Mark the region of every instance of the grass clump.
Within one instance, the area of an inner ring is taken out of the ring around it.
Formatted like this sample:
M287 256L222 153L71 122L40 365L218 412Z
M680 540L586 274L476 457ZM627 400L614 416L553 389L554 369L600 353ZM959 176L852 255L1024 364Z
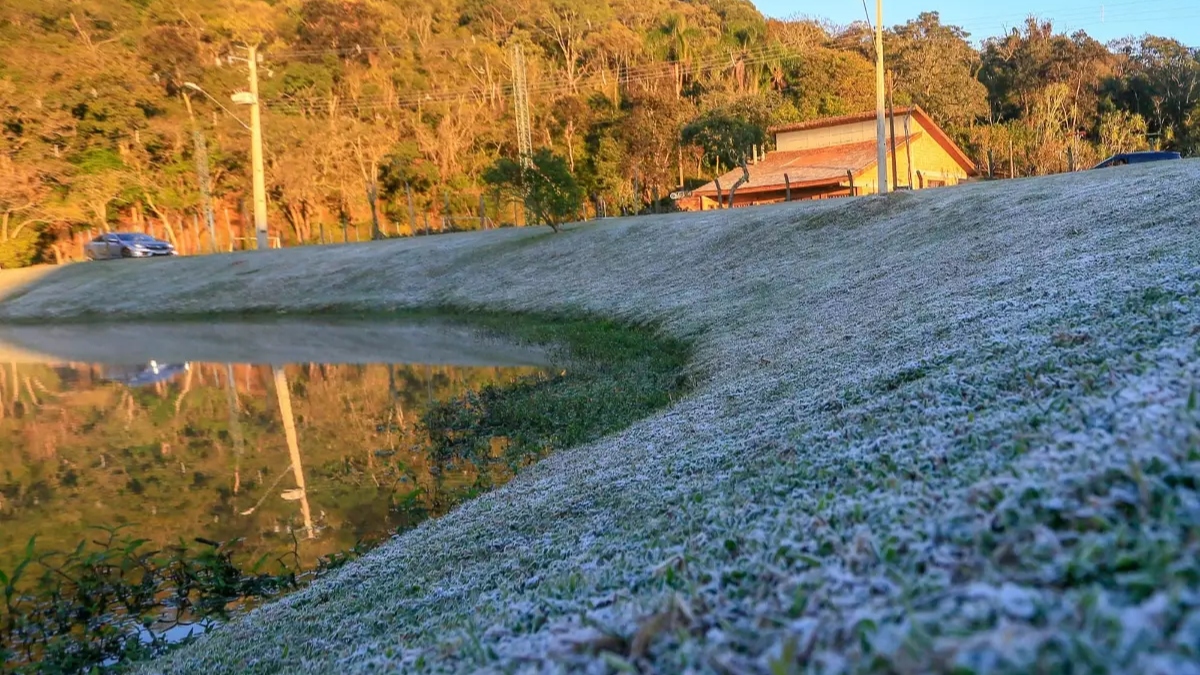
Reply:
M435 405L423 418L436 459L468 459L477 466L501 458L512 472L553 451L582 444L621 430L637 420L669 405L692 386L685 369L692 351L686 342L661 335L652 327L632 327L615 322L582 318L515 317L495 314L467 314L470 323L510 339L548 345L553 348L560 367L504 385L489 385Z

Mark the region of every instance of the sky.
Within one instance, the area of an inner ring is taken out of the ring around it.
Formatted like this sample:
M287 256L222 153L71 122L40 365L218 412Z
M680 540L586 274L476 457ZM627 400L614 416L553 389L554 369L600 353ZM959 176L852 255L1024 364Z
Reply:
M939 11L943 23L960 26L970 32L972 42L1004 33L1007 29L1022 24L1029 14L1053 21L1056 31L1071 32L1081 29L1102 42L1130 35L1140 36L1147 33L1174 38L1192 47L1200 47L1200 0L1114 0L1110 2L1087 0L1004 0L1000 2L979 0L884 0L884 26L901 24L924 11ZM862 0L751 0L767 16L783 18L797 15L828 19L842 25L866 18ZM875 0L867 0L873 23L875 10Z

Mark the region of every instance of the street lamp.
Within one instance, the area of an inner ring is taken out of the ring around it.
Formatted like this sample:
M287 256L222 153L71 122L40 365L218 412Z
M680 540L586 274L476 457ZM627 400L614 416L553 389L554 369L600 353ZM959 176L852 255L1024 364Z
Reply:
M251 150L253 194L257 250L264 250L268 249L267 211L265 189L265 176L262 145L261 114L257 90L257 70L253 49L249 60L252 92L239 92L232 96L233 102L240 105L249 105L251 109L251 123L246 124L231 111L195 83L185 82L184 87L200 93L212 101L236 120L251 133Z

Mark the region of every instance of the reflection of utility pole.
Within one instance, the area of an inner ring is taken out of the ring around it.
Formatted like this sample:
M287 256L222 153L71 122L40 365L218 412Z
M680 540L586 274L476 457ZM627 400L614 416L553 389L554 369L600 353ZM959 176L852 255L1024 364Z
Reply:
M274 380L286 437L292 469L297 487L295 491L284 492L284 499L298 499L301 503L301 509L307 538L311 539L315 536L302 467L294 418L286 375L282 367L274 367Z

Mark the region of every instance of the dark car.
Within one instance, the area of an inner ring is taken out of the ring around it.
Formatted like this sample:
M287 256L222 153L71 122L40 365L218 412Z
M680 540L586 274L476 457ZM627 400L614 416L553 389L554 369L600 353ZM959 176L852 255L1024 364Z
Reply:
M172 244L143 233L108 233L97 237L85 245L85 255L92 260L101 260L119 258L136 258L178 255Z
M106 380L120 383L130 387L141 387L169 381L186 372L190 369L190 363L160 363L151 360L148 364L128 365L113 365L106 367L102 376Z
M1179 160L1182 158L1180 153L1176 152L1160 151L1145 151L1141 152L1122 153L1114 155L1092 168L1096 169L1133 164L1170 160Z

